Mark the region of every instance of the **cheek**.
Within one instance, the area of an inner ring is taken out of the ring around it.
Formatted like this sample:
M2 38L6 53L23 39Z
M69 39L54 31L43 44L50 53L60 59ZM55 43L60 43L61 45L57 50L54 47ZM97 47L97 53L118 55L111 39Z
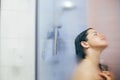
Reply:
M92 46L107 46L108 45L106 40L102 40L97 38L93 38L88 41L91 47Z
M89 40L91 40L91 42L95 43L99 43L103 41L98 37L93 37Z
M98 42L100 42L96 39L89 39L88 42L90 46L94 46L98 45Z
M101 41L97 38L93 37L92 37L90 38L89 38L88 42L91 44L95 44Z
M91 38L90 40L89 38L89 42L92 44L100 42L100 39L96 38Z

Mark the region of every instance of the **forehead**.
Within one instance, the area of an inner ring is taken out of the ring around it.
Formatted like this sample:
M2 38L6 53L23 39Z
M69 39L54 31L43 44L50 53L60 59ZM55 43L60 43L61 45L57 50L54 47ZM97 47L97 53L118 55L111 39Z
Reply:
M91 29L87 31L87 34L90 34L96 32L96 30L92 29Z

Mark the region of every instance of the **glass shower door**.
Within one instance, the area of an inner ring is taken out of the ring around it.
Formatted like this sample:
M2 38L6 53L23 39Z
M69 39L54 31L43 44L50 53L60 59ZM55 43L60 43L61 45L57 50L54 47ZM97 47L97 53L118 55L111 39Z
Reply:
M38 0L38 37L38 44L37 69L37 79L40 80L69 80L76 64L76 59L74 45L74 40L77 34L78 34L87 27L85 26L86 22L86 1L84 0L71 0L67 2L65 1L67 0Z

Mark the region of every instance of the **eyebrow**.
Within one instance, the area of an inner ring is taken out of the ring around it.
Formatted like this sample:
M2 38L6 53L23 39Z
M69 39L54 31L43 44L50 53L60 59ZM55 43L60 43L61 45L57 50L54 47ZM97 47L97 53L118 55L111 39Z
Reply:
M98 32L94 31L90 33L89 34L97 33Z
M95 32L91 32L93 33L97 33L96 30Z

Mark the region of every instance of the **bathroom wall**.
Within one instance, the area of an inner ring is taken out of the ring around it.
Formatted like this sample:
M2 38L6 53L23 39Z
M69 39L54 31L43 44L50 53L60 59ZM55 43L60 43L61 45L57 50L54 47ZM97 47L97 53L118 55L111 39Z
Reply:
M1 7L0 12L1 10L1 14L0 21L1 19L0 30L0 80L35 80L35 0L1 0Z

